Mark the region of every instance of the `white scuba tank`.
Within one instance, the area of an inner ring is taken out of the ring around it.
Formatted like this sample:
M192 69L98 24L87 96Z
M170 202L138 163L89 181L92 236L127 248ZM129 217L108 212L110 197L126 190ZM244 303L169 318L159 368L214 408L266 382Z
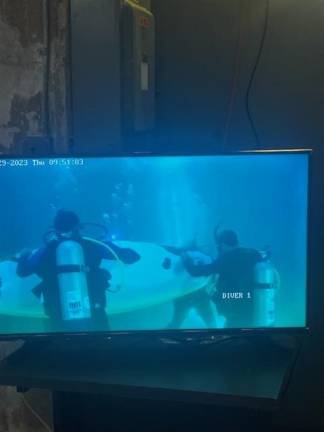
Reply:
M86 270L83 248L78 242L71 240L67 240L60 243L56 250L56 262L58 270L58 282L61 307L61 312L63 320L74 320L90 318L91 316Z
M264 260L256 264L254 270L254 279L255 283L254 296L254 323L255 327L273 327L275 323L276 296L279 283L278 278L278 274L266 253L264 253L263 256Z

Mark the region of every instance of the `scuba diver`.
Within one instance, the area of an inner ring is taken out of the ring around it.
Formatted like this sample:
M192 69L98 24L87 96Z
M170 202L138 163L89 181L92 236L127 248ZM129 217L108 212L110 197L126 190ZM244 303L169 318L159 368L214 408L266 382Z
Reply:
M215 240L218 251L218 258L208 264L195 264L187 253L183 255L184 264L188 272L195 277L215 275L218 276L216 293L212 296L215 303L219 314L225 317L225 327L232 328L249 327L253 327L254 321L253 299L255 282L254 281L254 270L257 263L261 262L263 258L257 250L240 247L238 237L235 231L231 230L226 230L219 233L215 228Z
M188 315L191 309L194 309L206 326L208 328L215 328L216 326L215 314L210 293L211 285L214 290L214 283L210 284L205 287L195 292L176 298L173 302L173 314L171 322L168 324L167 329L179 329ZM209 265L212 261L210 257L200 252L191 252L191 248L181 249L173 247L166 247L167 250L177 255L185 256L194 262L194 265Z
M80 233L81 226L79 218L75 212L64 210L58 210L54 220L54 228L52 238L42 247L32 252L23 252L18 259L17 274L21 277L26 277L36 273L43 281L32 291L43 302L44 310L51 323L51 328L63 330L108 330L109 326L106 310L106 294L111 276L108 271L100 268L102 259L113 260L117 259L126 264L131 264L139 260L140 256L134 250L121 248L110 242L100 242L93 239L82 237Z

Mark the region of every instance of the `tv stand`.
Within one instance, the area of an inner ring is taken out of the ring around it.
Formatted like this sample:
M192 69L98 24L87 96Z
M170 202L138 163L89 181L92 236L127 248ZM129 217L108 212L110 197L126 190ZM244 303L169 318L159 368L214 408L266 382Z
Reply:
M137 335L133 334L127 335L97 336L60 336L48 338L43 337L28 340L17 350L7 357L6 363L18 365L32 358L37 364L41 359L48 363L62 364L62 368L69 364L69 358L79 357L78 365L82 364L84 358L86 363L85 367L89 368L102 359L121 356L127 353L133 356L137 353L140 357L147 354L161 356L165 355L177 357L178 353L203 356L206 350L213 356L219 351L224 354L230 349L248 350L255 349L259 352L269 349L277 351L282 349L286 352L294 351L298 343L298 338L290 338L290 343L288 347L280 343L270 335L266 334L252 335L241 334L217 335L213 334L209 335L170 334L168 335ZM229 348L225 349L227 344Z
M270 411L278 407L286 389L298 352L301 338L292 338L293 343L286 345L264 335L243 337L233 336L201 340L188 339L183 341L177 338L176 343L170 343L172 336L165 338L149 338L113 337L105 339L82 339L72 338L67 341L61 338L37 342L29 341L0 364L0 385L16 386L18 390L25 391L30 388L50 389L54 395L54 410L65 410L61 403L66 407L72 399L93 400L94 395L101 395L99 398L137 400L139 405L141 400L162 401L173 403L243 408Z

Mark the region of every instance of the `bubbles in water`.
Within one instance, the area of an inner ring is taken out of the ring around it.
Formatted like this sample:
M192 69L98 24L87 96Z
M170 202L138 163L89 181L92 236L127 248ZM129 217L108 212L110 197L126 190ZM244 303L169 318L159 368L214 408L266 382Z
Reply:
M129 196L133 196L134 194L134 186L131 182L128 186L127 193Z
M110 223L111 219L110 220L110 215L107 213L103 213L102 215L102 219L103 219L105 223Z

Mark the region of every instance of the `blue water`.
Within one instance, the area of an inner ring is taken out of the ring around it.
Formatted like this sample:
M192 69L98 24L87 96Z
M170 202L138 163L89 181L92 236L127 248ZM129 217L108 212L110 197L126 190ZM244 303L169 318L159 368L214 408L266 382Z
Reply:
M63 208L75 211L83 223L97 223L99 227L89 226L84 230L87 235L97 237L103 233L114 241L124 240L138 242L150 242L162 245L193 248L216 258L216 251L213 234L216 225L221 229L232 229L236 231L242 246L258 249L271 248L272 262L280 275L281 282L276 301L276 327L301 327L305 325L307 254L307 212L308 164L307 155L301 154L254 155L211 157L148 157L97 159L87 158L75 165L74 160L69 160L67 166L49 165L49 160L45 160L45 166L33 166L31 159L26 166L16 167L6 166L0 168L0 179L2 202L0 217L0 260L6 260L24 249L32 250L43 244L43 236L51 227L57 210ZM173 305L169 303L143 311L139 311L131 317L114 317L110 324L117 329L135 329L165 328L172 315ZM15 325L0 317L0 333L46 330L43 324L31 324L31 318L19 317ZM185 321L185 326L191 328L207 326L191 311ZM0 312L6 310L6 303L0 298ZM39 311L40 305L35 303L35 308Z

